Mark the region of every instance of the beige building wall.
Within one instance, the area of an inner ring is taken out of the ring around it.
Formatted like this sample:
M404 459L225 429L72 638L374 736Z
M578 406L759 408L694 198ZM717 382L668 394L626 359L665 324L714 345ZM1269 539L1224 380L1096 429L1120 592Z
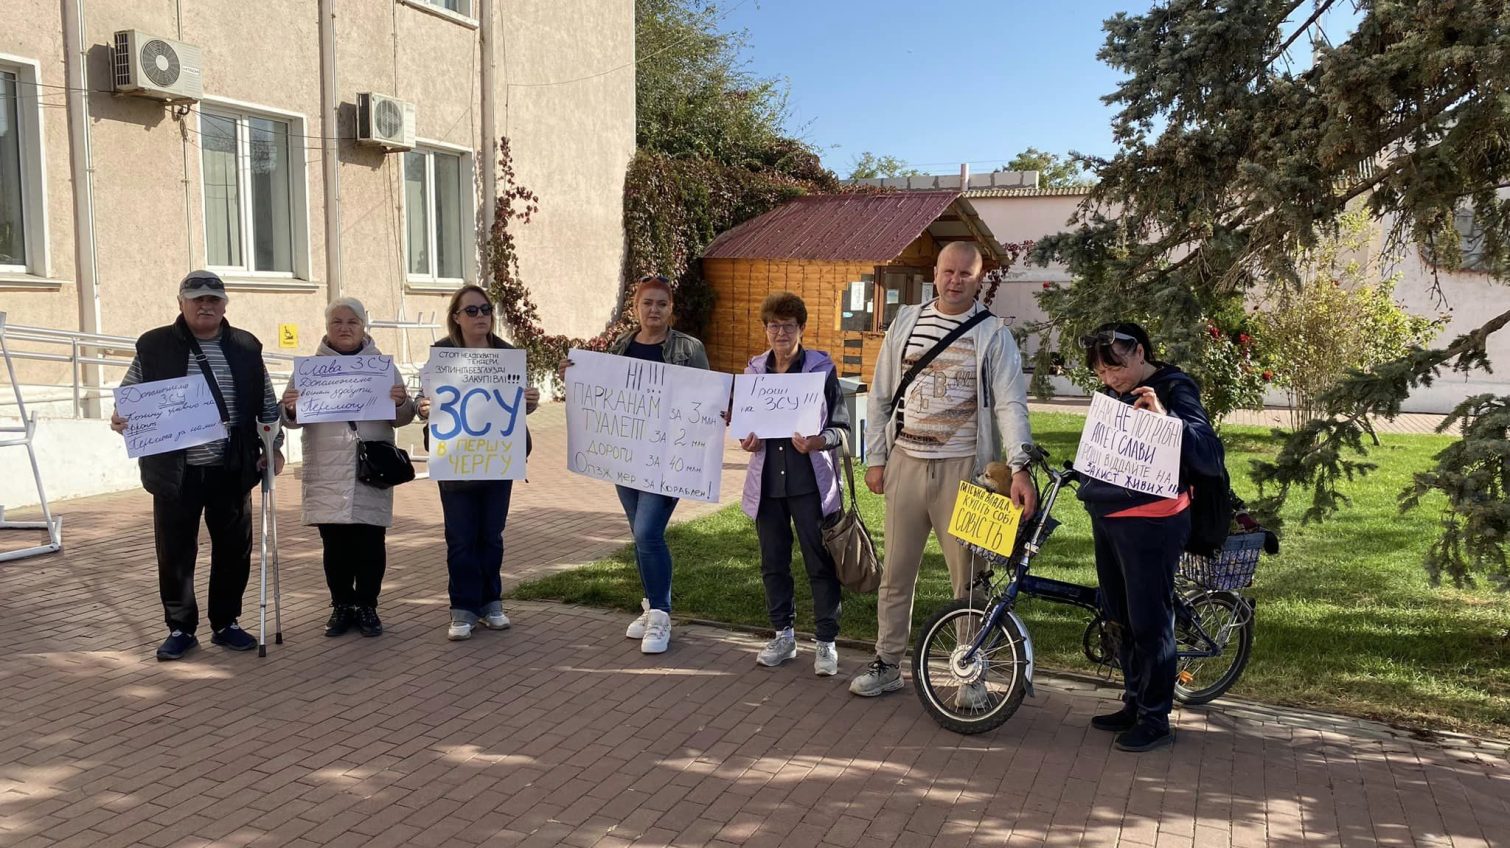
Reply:
M276 352L278 324L297 324L300 354L312 351L320 336L328 296L321 148L334 143L339 154L341 293L362 299L374 320L436 320L456 282L418 282L405 269L403 155L355 144L357 94L370 91L415 103L419 144L466 157L476 187L467 209L480 225L484 203L479 151L483 146L480 28L477 19L438 11L421 0L336 0L336 65L340 120L332 127L321 116L319 26L316 0L260 0L253 4L227 4L219 0L81 0L88 63L94 179L94 220L102 333L132 337L174 318L176 282L186 271L206 264L200 112L218 108L248 109L291 122L296 203L305 219L295 227L296 265L294 276L228 275L231 322L252 331ZM495 0L496 134L511 137L517 178L540 195L540 211L529 225L516 225L523 277L535 295L547 331L595 335L616 309L623 250L621 215L623 176L634 150L633 0ZM40 92L48 262L25 273L0 275L0 306L13 324L80 329L62 18L60 0L0 0L0 65L34 62ZM161 101L108 93L111 35L121 29L135 29L202 48L204 99L181 115ZM376 330L381 348L422 363L431 333L412 333L409 351L400 351L397 331ZM26 364L22 383L47 383L65 377L60 365ZM465 273L467 281L487 281L474 256ZM473 225L468 240L474 250L483 235Z

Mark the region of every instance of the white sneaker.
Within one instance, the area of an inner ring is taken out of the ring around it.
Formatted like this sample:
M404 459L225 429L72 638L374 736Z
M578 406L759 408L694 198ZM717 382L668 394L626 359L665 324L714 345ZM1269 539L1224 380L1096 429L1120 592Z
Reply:
M663 611L651 609L646 612L647 619L641 643L641 653L656 654L665 652L669 644L671 633L671 625L669 614Z
M819 676L833 676L837 674L838 668L838 660L836 647L833 642L824 642L818 641L816 645L814 661L814 673Z
M452 641L460 641L469 639L472 634L475 624L462 621L452 621L448 629L447 638Z
M510 628L511 623L507 616L500 610L494 612L490 612L479 622L489 629L496 630L505 630Z
M625 633L627 639L643 639L648 621L648 613L649 609L648 599L642 598L642 614L627 626Z
M764 646L758 654L756 659L758 664L767 667L775 667L780 665L784 662L795 658L797 654L797 647L795 639L792 635L779 634Z

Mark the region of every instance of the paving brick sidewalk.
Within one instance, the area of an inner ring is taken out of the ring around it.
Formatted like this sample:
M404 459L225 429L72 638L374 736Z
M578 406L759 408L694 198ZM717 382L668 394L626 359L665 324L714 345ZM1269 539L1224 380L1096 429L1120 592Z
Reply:
M1070 681L1046 681L1012 721L994 733L965 738L937 729L908 690L869 702L848 696L844 679L813 678L808 654L778 670L757 668L751 639L707 628L681 627L668 654L647 658L621 634L627 615L546 604L513 605L514 629L447 643L444 555L433 483L401 487L382 609L388 632L379 639L321 637L327 601L315 534L297 524L297 486L288 481L281 497L285 643L263 659L206 646L181 663L156 663L150 654L161 635L147 497L139 492L67 502L63 554L0 565L0 845L490 845L651 846L1058 845L1503 844L1510 832L1510 770L1502 750L1420 743L1371 724L1243 706L1178 712L1175 749L1136 757L1111 751L1108 738L1085 727L1106 691ZM516 497L507 537L509 577L591 560L621 543L626 531L611 489L546 467L564 439L548 408L536 425L536 469ZM725 500L739 484L741 457L729 452ZM242 620L255 623L255 583ZM865 658L843 656L846 675Z

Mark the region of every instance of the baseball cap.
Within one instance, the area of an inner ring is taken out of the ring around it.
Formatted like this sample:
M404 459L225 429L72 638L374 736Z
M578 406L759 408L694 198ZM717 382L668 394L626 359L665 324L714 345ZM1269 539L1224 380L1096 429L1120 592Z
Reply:
M224 300L228 299L223 280L213 272L205 270L196 270L185 276L180 282L179 291L179 297L194 298L208 296L217 297Z

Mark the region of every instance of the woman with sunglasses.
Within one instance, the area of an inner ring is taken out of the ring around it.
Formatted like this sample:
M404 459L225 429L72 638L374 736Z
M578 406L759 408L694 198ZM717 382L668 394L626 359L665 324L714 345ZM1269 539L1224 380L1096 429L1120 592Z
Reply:
M636 562L645 595L642 599L642 614L626 628L626 638L639 639L641 652L649 654L662 653L668 649L671 634L670 613L672 574L672 558L664 536L671 515L678 502L677 498L622 486L615 486L634 538ZM631 304L637 327L616 339L605 352L648 361L708 370L710 365L703 345L698 339L671 328L674 306L669 278L655 274L640 277L633 291ZM572 363L565 359L560 366L561 375Z
M841 589L834 560L822 541L825 520L843 508L833 450L851 427L833 362L828 353L804 348L801 342L809 314L802 299L792 292L776 292L766 297L760 312L770 347L749 359L746 374L821 373L825 375L821 430L812 436L794 432L790 437L759 439L753 432L741 439L741 447L750 454L741 508L755 521L768 614L775 635L757 655L756 663L772 668L796 657L794 586L791 567L794 525L812 592L815 627L814 674L831 677L839 671L836 646L841 608Z
M1114 743L1121 750L1139 752L1162 747L1174 742L1169 723L1176 679L1176 650L1172 596L1175 571L1191 529L1190 490L1183 479L1188 471L1219 477L1225 454L1201 401L1197 383L1177 367L1158 360L1147 332L1136 323L1108 323L1081 339L1086 364L1103 384L1102 392L1136 408L1183 420L1182 479L1178 497L1171 499L1141 493L1104 481L1084 477L1078 492L1091 517L1097 575L1108 619L1121 628L1119 663L1124 675L1123 707L1117 712L1093 717L1092 727L1118 733Z
M450 617L447 638L453 641L466 640L479 625L499 631L511 627L502 607L503 534L512 493L512 480L438 481L444 520L449 580ZM446 317L447 337L434 343L431 348L514 348L495 334L495 310L485 291L477 285L464 285L452 296ZM533 413L539 404L539 389L532 387L525 389L526 413ZM422 396L417 407L420 418L429 420L430 400ZM527 433L526 455L531 446Z

